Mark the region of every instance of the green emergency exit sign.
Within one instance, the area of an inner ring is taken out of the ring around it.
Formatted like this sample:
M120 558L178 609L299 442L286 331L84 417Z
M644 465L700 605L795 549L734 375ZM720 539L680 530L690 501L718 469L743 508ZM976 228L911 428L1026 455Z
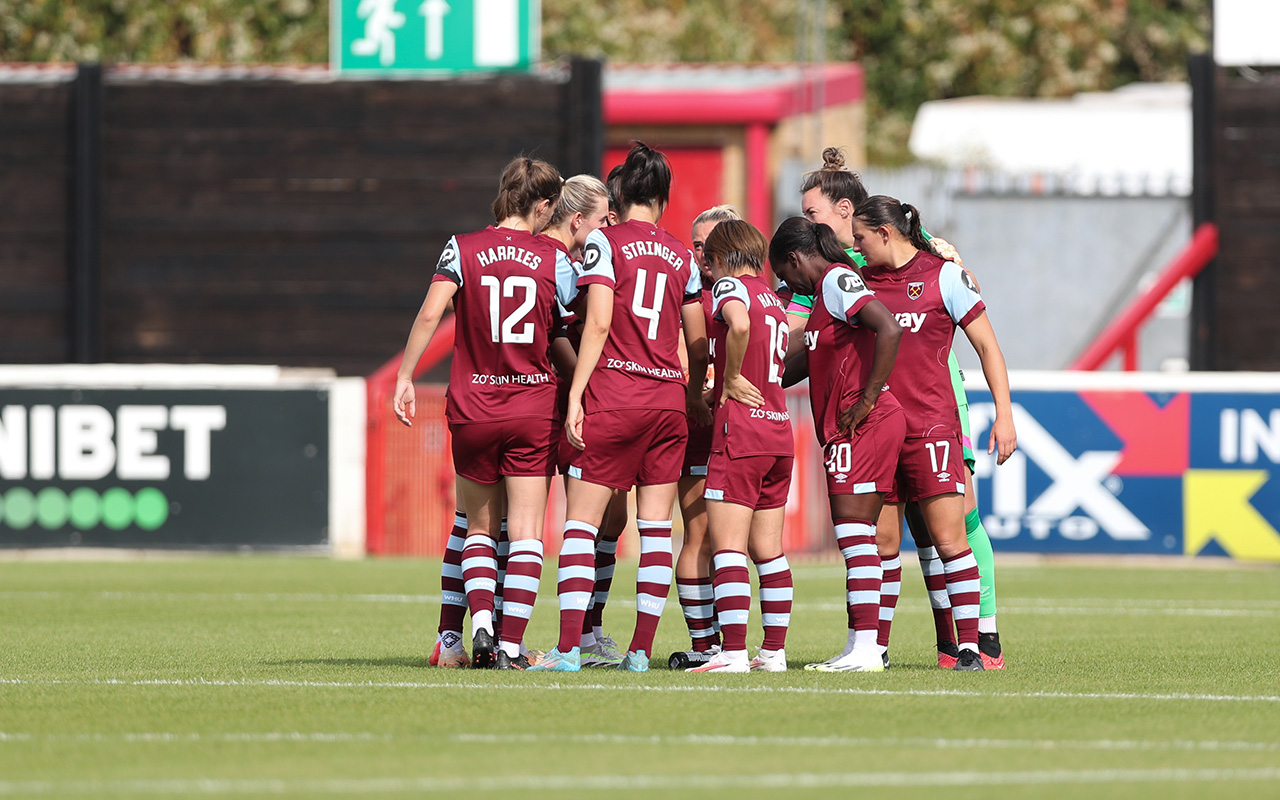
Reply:
M351 74L442 74L496 70L528 70L540 59L540 0L331 0L331 68L336 72Z

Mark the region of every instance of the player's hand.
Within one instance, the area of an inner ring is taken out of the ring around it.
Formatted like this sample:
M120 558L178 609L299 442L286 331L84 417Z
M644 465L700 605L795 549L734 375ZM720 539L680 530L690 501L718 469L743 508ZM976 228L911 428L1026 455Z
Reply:
M963 262L956 248L949 242L939 237L933 237L929 242L933 249L942 258L955 263L960 266L963 266Z
M988 454L996 453L998 449L997 460L997 465L1003 464L1017 449L1016 431L1012 419L998 417L993 424L989 439Z
M585 413L580 400L570 399L566 415L565 428L570 444L577 449L585 450L585 442L583 436Z
M406 426L412 427L412 421L416 411L416 394L412 380L408 379L398 378L393 396L393 410L397 418Z
M858 426L861 422L867 418L875 406L875 400L870 398L864 393L857 403L841 412L837 422L837 432L842 435L848 433Z
M725 380L721 404L730 398L751 408L758 408L764 405L763 393L740 373Z
M706 427L711 425L713 421L713 414L707 400L701 394L695 397L693 396L687 396L687 414L696 427Z

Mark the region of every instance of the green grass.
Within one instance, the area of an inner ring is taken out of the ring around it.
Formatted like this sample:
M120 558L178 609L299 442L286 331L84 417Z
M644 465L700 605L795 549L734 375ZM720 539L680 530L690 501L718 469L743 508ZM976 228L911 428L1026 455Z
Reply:
M115 562L2 562L0 581L0 796L401 796L446 793L641 797L657 793L753 796L869 793L878 798L1125 797L1280 797L1280 570L1002 563L998 574L1001 628L1009 670L978 674L940 671L934 664L932 625L916 567L907 564L889 672L875 675L805 673L799 665L826 657L843 643L842 570L833 564L797 565L789 674L698 676L655 669L644 675L589 671L576 675L434 670L426 666L437 614L438 562L392 560L356 562L261 556ZM633 564L621 564L606 627L625 645L633 619ZM549 647L555 636L554 572L550 564L528 639L532 646ZM658 635L658 654L685 646L684 628L673 596Z

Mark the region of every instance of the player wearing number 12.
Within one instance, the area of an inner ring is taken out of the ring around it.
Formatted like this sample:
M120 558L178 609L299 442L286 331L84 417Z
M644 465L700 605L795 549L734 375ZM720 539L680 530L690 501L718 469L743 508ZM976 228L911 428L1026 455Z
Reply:
M762 275L768 245L758 230L745 221L733 220L718 224L707 238L703 252L718 279L712 287L712 324L717 400L705 494L713 554L715 603L723 639L722 649L705 664L689 668L688 672L786 671L785 645L794 590L790 568L782 549L782 533L795 446L782 382L789 330L784 307ZM759 578L764 641L756 658L748 662L746 632L751 593L747 564L749 552L756 565Z
M637 524L640 536L636 629L620 669L646 672L656 630L672 581L671 518L688 432L685 412L711 416L701 394L707 363L705 323L700 301L701 279L690 252L657 224L669 200L671 173L666 157L638 142L628 153L620 178L626 222L591 232L584 250L583 272L577 284L586 291L583 334L569 396L566 429L571 443L582 452L572 460L566 494L566 522L557 575L561 617L559 644L533 669L577 672L582 621L593 589L595 538L613 492L637 487ZM682 321L689 354L690 374L687 381L678 355Z
M430 288L412 328L398 374L393 404L400 421L410 425L415 409L412 373L451 299L458 319L446 406L459 492L469 524L462 555L463 580L473 627L472 664L477 667L524 668L520 647L537 592L543 560L542 527L558 441L555 381L548 351L556 321L557 251L551 242L535 234L549 222L563 183L555 168L541 161L518 157L505 168L493 210L497 225L451 239L440 258ZM505 498L510 546L505 582L503 627L499 652L494 642L494 599L497 577L496 546ZM561 275L559 286L572 281L572 275Z

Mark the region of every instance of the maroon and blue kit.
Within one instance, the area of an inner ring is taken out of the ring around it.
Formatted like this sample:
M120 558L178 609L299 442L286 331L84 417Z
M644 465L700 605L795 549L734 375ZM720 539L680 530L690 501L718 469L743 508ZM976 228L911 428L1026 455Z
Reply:
M985 312L985 307L970 278L959 265L922 250L902 268L865 267L862 274L879 299L897 319L903 330L895 366L888 382L902 406L906 421L906 434L898 472L896 489L888 499L892 502L918 500L945 493L965 493L965 479L959 411L951 381L948 359L957 326L964 327Z
M869 380L877 334L858 323L857 313L877 295L870 290L856 271L844 265L832 264L816 286L813 308L805 330L812 412L818 438L824 449L828 493L834 495L875 493L888 494L892 489L905 429L905 418L897 397L886 388L881 391L871 412L854 430L841 434L838 430L839 415L859 402Z
M716 373L720 378L715 387L716 407L713 426L714 435L704 497L760 510L784 507L790 484L795 445L782 380L789 331L784 307L767 282L759 276L724 277L713 285L712 352ZM743 377L762 392L764 405L754 409L734 400L723 400L723 379L727 357L729 328L722 315L726 305L737 302L744 306L750 321L749 338L740 371Z
M678 355L682 304L700 302L701 277L687 248L664 230L648 222L634 220L594 231L588 236L578 288L585 293L592 284L608 285L615 293L609 336L583 396L585 449L574 458L569 474L585 481L626 491L637 485L659 485L679 480L688 437L686 406L687 381Z
M452 237L441 256L432 281L452 280L458 287L454 302L457 323L446 407L456 471L460 476L484 484L495 484L504 476L547 476L554 473L558 423L555 374L549 359L549 343L556 324L557 252L545 239L524 231L490 226L480 231Z

